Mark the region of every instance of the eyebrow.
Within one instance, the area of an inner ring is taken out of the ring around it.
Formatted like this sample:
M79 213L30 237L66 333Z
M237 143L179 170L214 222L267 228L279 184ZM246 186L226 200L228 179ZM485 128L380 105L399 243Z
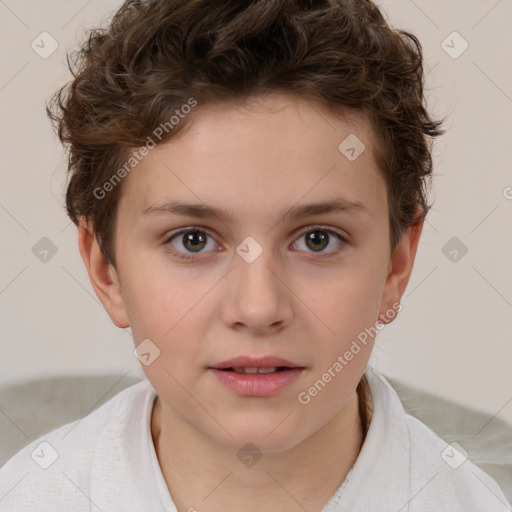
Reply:
M298 205L280 212L280 218L284 220L289 219L299 219L308 216L342 212L353 213L369 213L368 207L363 203L359 201L350 201L340 197L327 201L323 202ZM233 222L233 217L232 213L225 210L214 208L204 204L175 201L171 201L160 205L156 204L148 207L143 211L143 215L152 214L165 214L185 216L199 218L209 218L216 217L224 222L229 223Z

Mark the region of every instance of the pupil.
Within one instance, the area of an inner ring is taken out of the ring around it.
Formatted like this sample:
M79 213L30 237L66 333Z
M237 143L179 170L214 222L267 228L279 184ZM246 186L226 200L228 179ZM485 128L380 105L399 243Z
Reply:
M328 235L325 231L317 230L309 233L306 238L306 243L310 249L321 249L325 248L328 242ZM319 245L314 244L320 244Z
M189 250L194 252L203 248L206 238L201 232L197 231L192 231L183 235L183 242L185 247ZM199 245L201 247L196 247Z

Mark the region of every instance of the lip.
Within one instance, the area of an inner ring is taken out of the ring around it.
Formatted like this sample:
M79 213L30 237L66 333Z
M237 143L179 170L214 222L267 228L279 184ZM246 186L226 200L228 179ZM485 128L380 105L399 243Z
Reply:
M241 356L221 362L208 368L210 369L218 369L220 370L230 368L267 368L283 366L284 367L299 369L303 369L304 367L298 364L279 357L273 356L254 357L252 356Z
M303 372L304 368L295 367L275 373L269 374L244 374L233 371L213 368L207 369L215 376L218 381L232 391L241 396L262 397L268 397L276 395L294 382ZM285 366L283 365L272 365L275 366Z
M296 363L280 357L268 355L259 357L251 356L239 356L219 363L207 369L216 377L216 380L232 391L242 396L263 397L267 397L274 396L294 382L302 373L306 368ZM271 368L274 367L286 367L286 369L273 374L244 374L233 371L228 371L229 368Z

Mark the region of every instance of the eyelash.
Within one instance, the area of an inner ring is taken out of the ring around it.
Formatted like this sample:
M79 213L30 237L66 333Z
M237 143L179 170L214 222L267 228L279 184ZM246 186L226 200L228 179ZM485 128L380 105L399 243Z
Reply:
M168 236L165 240L166 251L180 259L187 260L197 260L199 257L190 253L183 253L175 249L170 243L174 238L189 232L198 231L205 234L210 237L213 238L207 231L198 227L191 226L186 229L183 229ZM345 237L339 233L331 229L318 225L314 225L301 233L298 238L300 238L309 233L315 231L323 231L335 236L339 239L341 243L339 247L325 254L312 252L310 254L314 254L327 258L335 255L342 251L347 243L347 241ZM196 254L202 254L201 252Z

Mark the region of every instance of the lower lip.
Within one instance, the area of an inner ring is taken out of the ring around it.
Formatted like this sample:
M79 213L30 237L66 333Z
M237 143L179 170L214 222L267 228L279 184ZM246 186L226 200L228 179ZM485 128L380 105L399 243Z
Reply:
M296 380L302 372L304 368L294 368L271 374L243 374L233 371L229 371L209 368L220 382L233 391L243 396L264 397L275 395Z

